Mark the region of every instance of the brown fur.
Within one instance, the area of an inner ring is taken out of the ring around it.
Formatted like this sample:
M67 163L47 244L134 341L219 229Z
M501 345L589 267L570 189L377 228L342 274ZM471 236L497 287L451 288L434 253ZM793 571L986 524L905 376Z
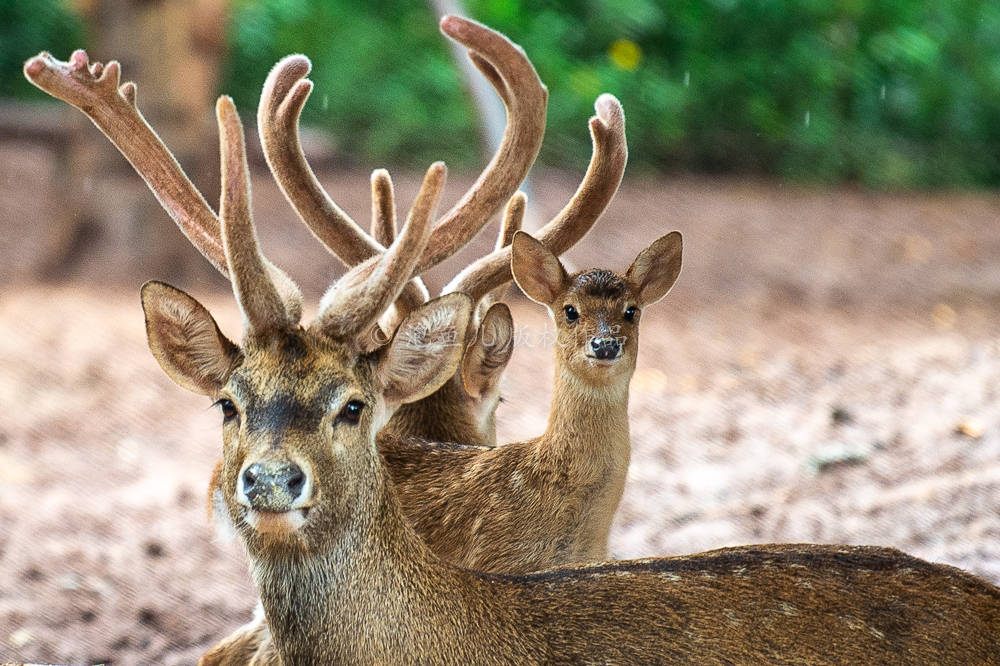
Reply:
M477 573L446 564L425 545L406 518L373 439L383 411L378 385L380 356L356 358L351 348L302 330L247 340L232 374L216 393L236 402L239 416L224 425L221 500L247 551L277 652L260 663L305 664L439 663L444 664L577 663L710 664L803 663L1000 664L1000 590L953 567L926 563L891 549L843 546L777 545L730 548L684 557L605 563L518 576ZM237 480L242 469L262 457L295 461L310 474L309 511L301 526L281 532L260 533L251 526L250 509L238 500ZM356 425L336 420L342 405L348 398L364 400L367 406ZM319 394L329 395L327 412L311 409ZM168 349L170 355L184 354L181 344ZM148 313L158 302L144 298Z

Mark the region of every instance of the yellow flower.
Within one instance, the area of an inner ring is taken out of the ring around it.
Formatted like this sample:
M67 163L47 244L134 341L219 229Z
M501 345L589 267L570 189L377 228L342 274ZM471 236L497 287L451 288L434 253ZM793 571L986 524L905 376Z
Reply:
M617 68L629 71L634 71L638 68L642 55L640 47L633 41L626 39L618 39L611 44L608 50L608 55L612 62Z

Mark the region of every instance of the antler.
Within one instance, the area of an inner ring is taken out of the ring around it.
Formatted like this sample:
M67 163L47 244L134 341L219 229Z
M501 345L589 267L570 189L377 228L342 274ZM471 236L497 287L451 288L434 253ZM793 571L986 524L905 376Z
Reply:
M470 49L469 56L496 89L507 108L508 122L502 142L493 158L474 185L434 228L427 246L414 269L414 274L420 274L445 259L467 243L488 221L514 192L530 168L540 147L544 129L547 92L522 50L503 36L476 22L448 15L441 20L441 31ZM265 84L258 112L258 123L264 153L275 177L289 201L316 236L347 265L354 265L384 250L383 246L368 235L327 195L304 158L298 136L299 117L314 84L306 78L311 64L303 55L285 57L274 67Z
M136 102L137 89L133 82L120 83L120 64L115 61L90 63L86 51L76 50L67 62L61 62L45 51L26 62L23 69L26 78L45 92L81 110L107 136L143 179L161 204L193 244L223 275L230 276L220 221L202 195L186 176L177 161L139 111ZM283 305L284 317L297 321L301 312L301 294L289 277L260 254L250 216L248 174L243 150L242 129L237 118L227 110L232 106L221 101L218 111L223 153L223 205L228 194L234 217L244 218L250 226L247 243L251 243L264 272ZM240 255L250 250L244 247Z
M81 110L107 136L145 181L163 207L195 246L222 274L228 275L218 218L200 193L186 176L174 157L146 121L136 106L136 85L132 82L120 84L120 64L113 60L105 66L98 62L90 64L85 50L75 50L67 62L61 62L45 51L26 62L23 69L25 77L43 91Z
M219 128L222 178L220 213L222 221L222 235L227 264L230 269L232 287L243 316L246 332L266 332L294 326L301 316L301 297L296 298L294 307L290 309L282 301L276 283L283 279L292 282L282 273L272 274L259 246L253 224L250 200L250 178L246 158L243 128L231 98L223 96L218 99L216 110Z
M610 94L601 94L595 102L596 115L589 122L593 146L592 158L583 180L569 203L534 236L556 255L563 253L585 235L603 212L619 187L627 160L623 110L618 100ZM442 293L460 292L468 294L474 302L512 279L510 268L510 246L499 249L471 264L457 275L444 289Z
M371 177L372 187L372 208L371 235L374 240L382 246L387 247L392 243L396 235L396 214L392 182L388 172L383 169L378 169L373 172Z
M495 247L495 251L499 251L511 244L517 231L521 230L526 207L526 195L519 190L510 200L505 208L503 219ZM494 303L500 302L508 288L508 281L504 282L490 291L477 301L473 301L476 306L477 322Z

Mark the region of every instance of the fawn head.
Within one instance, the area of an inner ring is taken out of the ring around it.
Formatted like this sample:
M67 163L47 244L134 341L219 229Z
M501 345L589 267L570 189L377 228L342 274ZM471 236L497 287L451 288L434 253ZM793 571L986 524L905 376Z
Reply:
M602 269L594 269L568 274L559 259L530 235L520 232L513 239L511 265L514 280L529 298L548 307L557 328L557 355L563 367L575 377L589 385L602 386L630 376L634 370L638 348L638 325L643 308L662 299L677 279L681 266L682 242L681 233L674 231L658 239L640 253L624 275Z
M385 252L349 271L324 297L317 319L307 328L299 325L300 301L296 287L261 255L251 219L242 130L231 101L222 97L218 107L223 165L222 236L233 287L244 321L244 340L239 346L225 338L206 308L182 291L158 282L146 283L141 292L150 349L162 368L180 386L213 398L221 409L223 422L223 454L217 486L228 517L249 548L318 549L329 543L345 526L364 492L356 479L373 478L381 462L374 447L374 434L401 403L421 399L436 390L458 368L472 301L463 294L446 295L416 308L405 318L387 344L371 349L377 319L402 290L428 240L430 224L444 180L444 165L432 165L400 236Z

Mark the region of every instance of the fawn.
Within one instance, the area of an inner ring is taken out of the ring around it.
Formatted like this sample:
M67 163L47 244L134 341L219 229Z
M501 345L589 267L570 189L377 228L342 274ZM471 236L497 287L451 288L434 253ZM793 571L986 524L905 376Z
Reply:
M217 399L223 419L222 501L248 555L272 641L270 652L249 655L252 663L311 664L443 663L448 664L575 663L1000 663L1000 590L956 568L931 564L887 548L803 545L772 545L722 549L692 556L606 563L520 575L481 574L446 563L426 546L406 517L374 439L393 406L433 392L457 367L472 301L463 294L447 295L417 308L404 319L387 346L359 354L359 342L402 289L425 244L444 169L431 167L402 234L378 260L354 268L327 293L316 320L306 329L298 324L300 307L259 252L248 209L248 179L225 175L244 160L238 116L226 97L218 105L224 168L222 219L224 251L245 324L244 342L238 346L223 337L210 314L188 294L159 283L149 283L141 290L150 347L162 367L178 384ZM534 295L549 279L518 272ZM604 332L593 355L611 355ZM558 273L545 257L545 275Z
M677 279L681 265L681 235L675 231L662 237L640 253L624 276L605 270L594 269L568 275L557 257L531 236L518 231L512 245L512 273L519 286L530 298L549 307L559 333L555 346L555 381L547 429L540 437L496 447L447 447L425 444L423 457L403 449L380 446L403 509L432 549L446 560L471 569L510 573L524 573L558 565L605 559L611 522L623 492L629 460L628 387L635 368L641 308L661 300Z

